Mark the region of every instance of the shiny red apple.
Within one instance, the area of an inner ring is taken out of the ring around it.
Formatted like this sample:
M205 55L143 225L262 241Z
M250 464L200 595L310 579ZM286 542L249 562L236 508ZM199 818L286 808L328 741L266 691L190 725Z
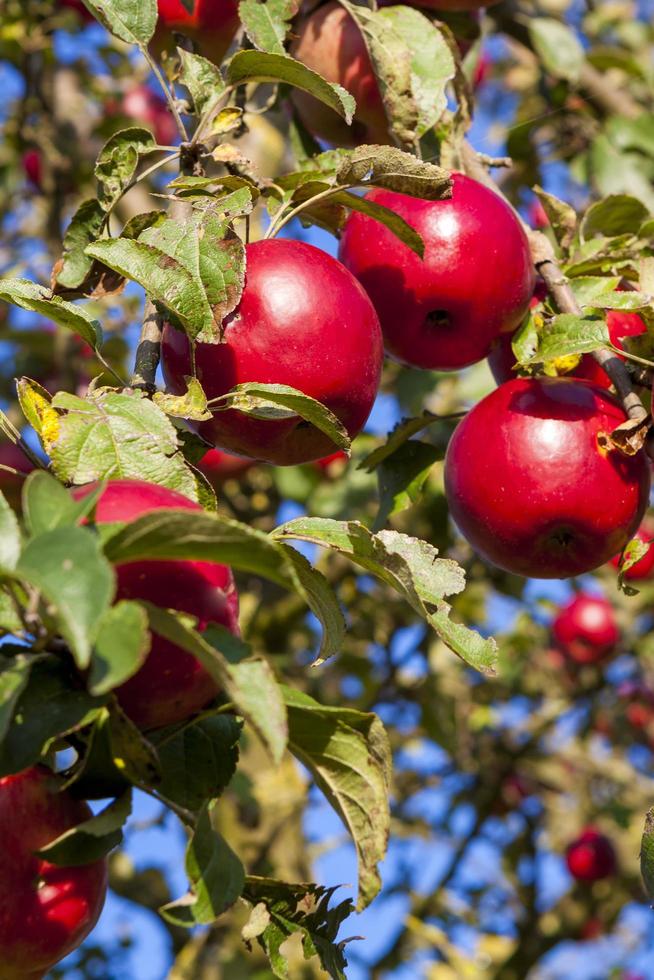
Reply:
M340 84L354 96L356 103L356 114L352 125L348 126L338 114L307 93L293 89L292 100L304 125L311 134L330 143L345 146L354 146L360 143L386 143L390 141L387 119L379 87L362 32L350 14L336 0L331 0L299 21L296 31L296 38L290 49L292 56L333 83Z
M617 866L617 860L615 850L610 839L593 827L587 827L578 838L569 845L566 851L566 862L571 875L579 881L592 882L609 877L615 873Z
M245 287L237 310L225 319L222 344L197 344L194 352L197 375L211 401L242 382L288 385L325 404L340 419L352 438L361 430L368 417L378 390L383 356L382 339L375 310L361 286L339 262L316 247L297 241L278 239L257 242L246 246L247 266ZM310 423L297 417L261 420L232 409L214 412L212 420L198 424L198 431L210 442L233 453L279 465L299 464L333 453L335 443ZM185 390L184 376L192 374L189 342L185 334L168 324L163 331L162 366L169 389L178 394Z
M422 260L383 225L362 213L352 213L347 221L340 245L340 258L366 289L379 315L388 354L407 364L425 369L450 370L465 367L486 357L494 340L503 332L514 331L525 315L533 293L535 276L526 235L510 207L496 194L473 179L453 173L452 199L427 201L383 189L372 190L366 197L398 214L423 236L425 254Z
M513 335L506 334L498 337L494 343L488 356L488 363L496 383L500 384L516 376L514 368L516 360L512 350ZM620 349L624 349L622 341L625 337L642 335L647 330L646 325L638 314L612 310L607 312L606 322L611 343ZM601 387L608 389L612 384L606 373L590 354L583 354L576 364L571 360L563 361L558 373L587 380ZM568 370L563 370L567 364L569 364Z
M48 970L79 946L96 924L103 906L107 885L106 860L70 867L51 864L34 853L68 830L91 817L91 811L86 803L72 798L66 791L58 792L56 777L44 766L36 766L16 774L0 778L0 838L2 842L2 860L0 864L0 977L4 980L40 980Z
M176 142L178 135L176 124L165 100L146 85L137 85L129 90L123 97L120 107L122 114L138 123L143 123L151 128L158 144L166 147Z
M201 54L216 63L220 62L232 41L239 25L237 0L195 0L191 14L180 0L158 0L158 27L154 42L154 49L174 46L173 31L191 38L197 46Z
M238 600L231 569L218 563L183 560L144 560L116 565L117 599L145 600L162 607L188 613L198 619L197 629L202 631L212 623L227 627L233 634L238 635ZM122 708L140 728L151 729L183 721L206 706L219 693L215 681L193 656L159 635L153 633L149 655L137 673L114 691ZM128 522L148 513L171 509L202 511L198 505L175 491L139 480L118 479L109 482L95 508L95 523ZM90 493L93 484L73 490L76 500Z
M615 651L620 639L620 635L613 607L605 598L582 592L577 595L558 612L552 623L552 635L557 648L568 658L580 664L592 663L601 661Z
M649 464L642 450L630 457L602 447L600 437L627 420L622 407L605 391L587 382L564 378L515 379L500 386L475 406L458 426L449 444L445 464L445 488L451 516L474 550L496 566L517 574L541 578L562 578L582 574L606 562L622 549L639 525L648 502L650 481Z

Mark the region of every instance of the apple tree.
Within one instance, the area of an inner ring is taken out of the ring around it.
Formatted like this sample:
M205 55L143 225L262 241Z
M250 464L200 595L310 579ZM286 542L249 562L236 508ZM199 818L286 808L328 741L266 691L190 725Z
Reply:
M148 976L150 950L132 929L107 929L102 906L156 921L156 955L170 978L483 977L571 976L592 949L607 977L633 977L651 952L648 901L654 897L654 648L651 643L654 521L648 512L653 448L650 391L654 369L654 28L643 3L499 2L484 9L474 0L5 0L0 21L0 75L7 91L2 112L0 290L0 831L7 853L0 866L0 961L4 978ZM154 832L160 849L145 858L140 843Z

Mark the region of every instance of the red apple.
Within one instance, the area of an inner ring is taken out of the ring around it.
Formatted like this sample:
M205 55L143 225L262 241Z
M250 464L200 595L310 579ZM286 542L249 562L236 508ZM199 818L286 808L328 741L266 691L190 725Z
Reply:
M579 881L592 882L608 877L615 873L617 866L616 852L609 838L592 827L587 827L578 838L569 845L566 851L566 860L568 868L572 876Z
M423 261L382 224L360 213L352 213L347 221L340 246L340 258L367 290L378 312L388 353L400 361L420 368L450 370L465 367L485 357L498 334L515 330L526 313L534 288L535 276L525 233L511 209L499 196L476 181L460 174L454 174L451 200L427 201L383 189L371 190L367 198L396 212L420 233L426 247Z
M651 578L654 570L654 546L651 546L644 556L640 559L624 573L624 579L632 581L642 581ZM654 524L650 521L645 521L632 537L647 543L654 539ZM611 564L618 569L620 562L620 553L611 560Z
M4 495L11 507L18 511L21 511L21 497L25 476L20 474L28 474L34 469L34 465L27 458L19 446L13 443L1 443L0 448L0 465L8 466L16 470L17 474L12 473L7 470L0 469L0 490Z
M252 460L232 455L217 449L210 449L202 458L197 466L215 489L219 489L226 480L238 477L252 466Z
M174 45L173 32L177 32L190 38L195 42L201 54L216 63L220 62L231 43L239 25L237 0L195 0L193 13L189 13L180 0L158 0L159 22L154 41L154 50Z
M292 100L305 127L315 136L334 144L353 147L359 143L389 143L390 139L387 120L379 87L362 33L356 22L338 2L331 0L300 21L297 30L297 37L290 49L292 56L333 83L340 84L354 96L356 103L356 114L352 126L348 126L338 114L313 97L298 90L293 90Z
M203 631L211 623L227 627L233 634L238 635L238 598L230 568L217 563L182 560L145 560L116 565L117 599L143 599L159 606L184 612L198 618L197 630ZM183 721L207 705L219 692L213 679L194 657L163 637L153 634L150 653L139 671L115 691L120 705L141 729L157 728ZM202 510L197 504L175 491L143 481L119 479L109 482L95 508L95 522L99 524L131 521L145 514L167 509ZM86 496L95 485L88 485L72 491L77 500Z
M66 792L57 792L57 778L44 766L36 766L16 774L0 778L0 833L3 855L0 864L0 975L3 980L40 980L48 970L80 945L96 924L105 899L107 884L107 869L105 860L71 867L53 865L33 853L68 830L91 817L91 811L86 803L74 799Z
M176 125L165 99L154 92L146 85L138 85L128 91L124 96L120 107L123 115L137 122L146 124L153 130L157 144L164 146L172 145L177 139L178 134Z
M497 385L515 377L514 367L516 360L511 347L513 336L506 334L497 338L488 356L489 366ZM611 310L607 312L606 322L610 339L614 346L624 349L621 339L630 336L637 336L645 332L647 328L641 317L636 314ZM569 365L567 370L559 369L558 373L584 379L606 389L611 388L611 381L606 373L590 354L583 354L575 365L574 359L561 359L561 369Z
M43 170L43 166L42 157L40 151L34 148L30 148L23 153L22 160L22 164L23 170L29 182L35 189L39 190L42 188Z
M365 424L377 393L383 357L381 332L375 311L362 287L338 261L310 244L282 239L255 242L246 247L247 267L245 288L237 310L225 319L222 344L196 344L195 353L196 372L210 401L226 393L235 385L247 382L289 385L324 403L341 421L353 438ZM325 456L334 450L334 443L311 424L296 417L264 420L230 410L215 412L212 420L198 424L198 431L212 443L231 452L279 465L298 464ZM163 331L162 364L167 385L175 394L185 391L184 376L192 374L189 342L187 336L167 323Z
M344 468L348 461L348 457L345 452L339 450L336 452L315 461L314 466L320 470L328 477L339 474Z
M580 664L593 663L602 660L615 651L620 639L620 635L613 608L605 598L581 592L559 611L552 623L552 635L558 649L568 658Z
M629 458L615 450L606 451L597 439L627 420L621 405L603 390L587 382L564 378L514 379L500 386L474 407L457 428L449 444L445 465L445 488L451 516L475 550L494 565L517 574L541 578L560 578L582 574L606 562L624 546L640 523L648 501L650 478L648 462L642 450Z

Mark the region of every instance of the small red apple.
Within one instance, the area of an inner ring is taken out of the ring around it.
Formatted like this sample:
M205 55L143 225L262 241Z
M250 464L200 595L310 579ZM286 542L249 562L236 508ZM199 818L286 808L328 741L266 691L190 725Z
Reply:
M42 188L43 172L43 165L41 152L35 148L30 148L23 153L22 160L22 164L23 170L29 182L35 189L39 190Z
M146 85L138 85L126 92L122 100L120 108L123 115L137 122L144 123L152 129L156 140L159 145L166 146L173 144L178 139L177 127L165 99L154 92Z
M313 462L314 466L323 472L326 476L330 477L339 474L344 468L348 461L347 455L342 451L338 451Z
M566 851L566 860L568 868L572 876L579 881L592 882L609 877L615 873L617 866L617 860L615 850L612 843L608 837L592 827L587 827L576 840L569 845Z
M0 464L16 470L16 474L12 473L7 470L0 469L0 490L3 494L12 508L21 511L21 495L25 477L34 469L34 465L27 458L19 446L13 443L1 443L0 448Z
M197 618L200 632L212 623L224 626L238 636L238 598L230 568L219 563L182 560L144 560L116 565L117 599L147 600L159 606L184 612ZM195 658L163 637L153 634L150 653L139 671L115 691L119 704L141 729L157 728L183 721L207 705L219 691L213 679ZM95 522L99 524L131 521L143 515L161 510L174 509L202 511L198 505L175 491L139 480L118 479L109 482L95 508ZM89 485L73 490L76 500L85 497L95 485Z
M592 663L602 660L615 651L620 639L620 635L613 608L605 598L581 592L559 611L552 623L553 638L558 648L565 656L579 664Z
M190 37L196 44L203 55L215 63L220 63L232 41L239 25L238 8L237 0L195 0L193 14L189 12L180 0L158 0L159 22L154 41L155 50L165 47L170 47L173 43L173 31Z
M222 344L196 344L195 359L197 375L210 401L224 394L237 384L248 382L289 385L327 405L354 437L365 424L378 391L383 355L381 333L375 311L362 287L339 262L316 247L297 241L280 239L255 242L246 247L247 267L245 287L238 308L225 319ZM299 464L324 456L333 451L334 443L311 424L297 417L277 419L260 419L232 410L215 412L211 420L198 424L198 431L209 441L230 452L279 465ZM175 394L185 391L184 377L192 374L189 342L185 334L167 324L163 331L162 364L167 385Z
M650 479L648 462L642 450L630 457L600 445L599 435L610 432L627 419L621 406L606 392L589 383L566 378L520 379L506 382L478 403L458 426L449 444L445 464L445 488L451 516L473 548L490 562L512 573L540 578L560 578L582 574L608 561L630 538L640 522L648 502Z
M402 216L422 237L426 248L423 261L382 224L360 213L352 213L347 221L340 246L340 258L366 289L379 315L388 354L405 363L426 369L451 370L465 367L486 357L495 338L501 333L513 331L523 319L533 293L535 277L527 240L521 225L509 206L496 193L464 175L453 174L452 199L429 201L377 188L366 196Z
M0 838L2 842L2 860L0 864L0 976L5 980L40 980L48 970L80 945L96 924L103 906L107 887L107 868L104 860L72 867L53 865L34 853L68 830L91 817L91 811L86 803L72 798L67 792L57 792L57 778L44 766L36 766L16 774L0 778Z
M338 114L310 95L293 89L292 100L305 127L315 136L337 145L354 146L360 143L388 143L390 139L387 119L380 91L363 35L355 20L338 2L331 0L300 21L297 27L297 36L290 50L292 56L333 83L339 84L355 96L356 112L352 126L348 126Z
M646 325L638 314L611 310L607 312L606 322L611 343L620 349L625 349L621 339L630 336L637 336L646 332ZM503 334L495 342L488 356L489 366L497 385L515 376L514 366L516 362L512 349L513 335ZM568 370L559 371L572 377L584 379L606 389L611 388L611 381L606 373L590 354L583 354L576 365L572 362Z
M219 489L226 480L238 477L252 466L252 460L230 454L218 449L210 449L202 458L197 466L215 489Z
M642 558L640 559L624 573L624 579L631 581L642 581L652 577L654 570L654 543ZM654 524L650 521L645 521L637 530L633 537L643 542L649 542L654 540ZM620 562L620 553L611 560L611 564L618 569Z
M530 224L534 229L541 230L549 226L549 220L542 204L539 199L534 198L529 205L528 214L528 219Z

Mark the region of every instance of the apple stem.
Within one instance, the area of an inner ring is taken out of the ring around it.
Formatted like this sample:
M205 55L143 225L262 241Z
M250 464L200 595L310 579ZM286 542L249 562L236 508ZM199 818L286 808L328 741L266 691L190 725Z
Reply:
M541 232L535 231L527 225L487 171L477 153L469 143L464 142L461 149L461 159L466 174L494 191L510 206L519 219L529 241L530 249L535 268L544 281L560 312L581 316L582 312L568 281L559 266L550 240ZM601 348L592 352L592 356L607 374L615 388L629 418L638 421L645 419L648 414L639 396L634 390L629 372L623 360L609 349ZM647 442L647 451L649 456L654 459L654 446Z

